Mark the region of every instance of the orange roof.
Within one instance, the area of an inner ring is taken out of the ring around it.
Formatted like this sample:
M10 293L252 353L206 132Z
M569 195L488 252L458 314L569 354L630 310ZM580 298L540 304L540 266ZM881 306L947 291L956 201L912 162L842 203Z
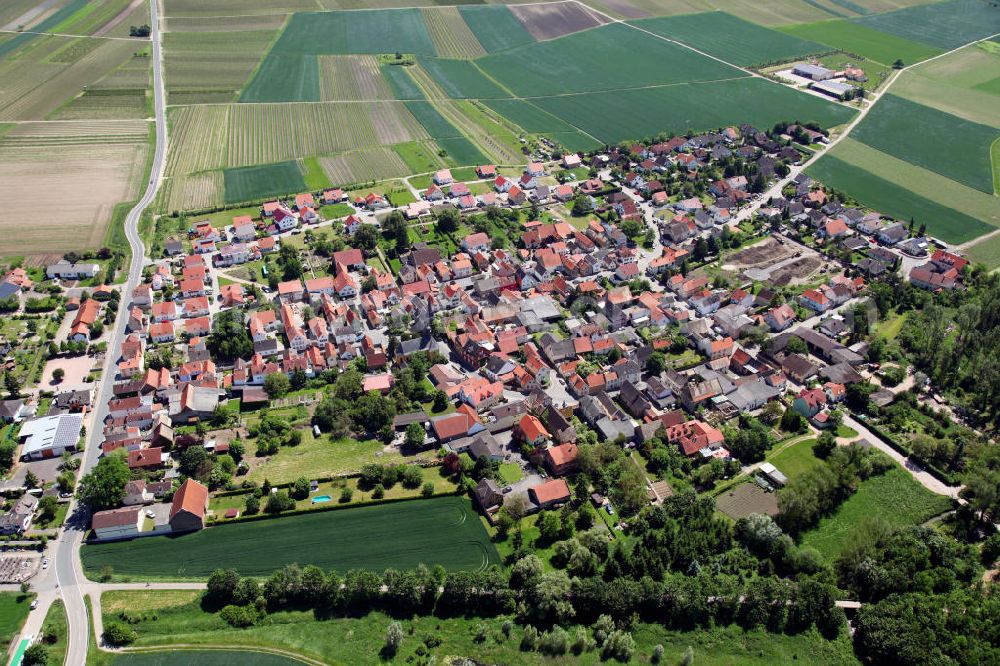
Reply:
M570 463L576 460L579 450L575 443L567 443L552 447L546 450L545 455L551 462L553 466L558 466Z
M570 495L570 491L567 482L563 479L554 479L534 487L531 490L540 504L556 501L563 499L569 499Z
M172 505L169 515L171 519L180 511L183 510L200 517L204 517L206 509L208 497L208 491L207 487L192 479L187 479L178 489L174 495Z
M532 442L541 437L549 437L549 433L537 417L526 413L522 418L518 426L520 431L526 440Z

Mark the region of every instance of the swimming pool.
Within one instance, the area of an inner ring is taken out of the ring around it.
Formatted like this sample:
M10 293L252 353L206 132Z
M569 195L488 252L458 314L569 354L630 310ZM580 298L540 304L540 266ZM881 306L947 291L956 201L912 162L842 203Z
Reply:
M321 495L315 497L311 499L311 503L315 504L318 503L322 503L329 502L332 498L328 495Z

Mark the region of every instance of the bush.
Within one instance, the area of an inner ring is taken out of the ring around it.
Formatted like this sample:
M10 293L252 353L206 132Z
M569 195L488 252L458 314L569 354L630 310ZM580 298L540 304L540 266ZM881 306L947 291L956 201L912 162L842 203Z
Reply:
M387 628L384 649L387 655L392 656L397 653L402 643L404 637L402 628L399 622L393 621Z
M434 484L429 481L423 484L422 491L422 496L425 498L429 498L433 496L434 492Z
M308 498L310 491L310 483L308 479L304 477L300 477L295 481L291 495L295 500L302 500Z
M339 501L342 503L348 503L352 500L353 494L353 489L348 486L344 486L341 491Z
M372 492L372 499L382 499L385 494L385 487L381 484L377 484L374 488Z
M104 641L108 644L114 646L124 646L132 643L139 637L134 630L119 622L110 622L105 628L102 636Z
M525 628L520 644L520 649L523 651L534 651L538 645L539 637L539 631L534 627L528 624Z
M260 499L253 495L249 495L246 499L245 504L245 513L248 515L252 515L257 514L260 510Z
M402 482L405 488L414 489L421 485L422 479L422 472L421 468L415 465L406 466L402 474Z
M271 494L268 498L265 508L266 513L280 513L294 508L295 502L284 489Z
M40 643L36 643L27 648L23 655L21 663L25 666L45 666L49 663L48 654L44 646Z
M558 626L542 635L539 645L539 651L550 656L556 656L565 654L568 650L569 644L569 637L565 630Z
M259 613L255 607L251 605L246 606L226 605L220 613L220 617L230 625L239 628L243 628L255 625L260 619Z
M607 659L615 659L623 663L627 663L630 660L635 649L635 643L630 633L620 630L616 630L609 635L602 649L602 658Z

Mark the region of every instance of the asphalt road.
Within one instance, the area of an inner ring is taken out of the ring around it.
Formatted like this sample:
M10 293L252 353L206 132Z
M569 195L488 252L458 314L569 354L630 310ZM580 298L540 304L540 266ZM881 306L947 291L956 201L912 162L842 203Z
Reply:
M84 474L95 465L99 457L103 423L106 416L118 359L124 338L131 293L140 281L145 261L145 249L139 233L139 221L144 212L154 199L163 176L167 144L165 107L157 0L150 0L150 17L153 76L154 109L156 128L156 141L150 179L141 198L125 218L125 231L132 253L128 278L123 288L116 324L109 338L103 380L98 385L94 411L80 473ZM89 638L89 627L84 599L84 587L87 583L80 565L79 552L89 521L86 509L76 504L74 499L70 512L70 517L57 544L50 550L55 572L54 582L66 608L69 634L66 665L77 666L85 664ZM37 611L44 617L45 610L40 603Z

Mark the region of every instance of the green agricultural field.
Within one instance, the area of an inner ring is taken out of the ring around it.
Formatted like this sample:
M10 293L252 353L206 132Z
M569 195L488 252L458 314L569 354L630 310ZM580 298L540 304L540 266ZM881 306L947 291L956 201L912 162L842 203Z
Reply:
M481 102L507 120L516 124L529 133L543 134L552 140L558 142L568 149L576 151L597 149L602 145L601 141L583 132L567 122L540 108L530 101L521 99L496 99Z
M437 54L419 9L385 9L310 13L298 13L293 15L273 48L272 53L290 55L406 53L431 56Z
M929 233L950 243L963 243L989 232L994 228L975 218L957 211L911 191L907 187L895 184L828 154L808 169L808 174L829 186L845 192L858 201L884 214L907 221L911 216L919 223L926 223Z
M421 124L433 139L462 137L461 132L437 111L429 101L410 101L405 103L405 107Z
M970 247L966 248L965 252L971 260L984 264L988 269L992 270L1000 267L1000 235L996 235L989 238L983 239Z
M876 30L860 23L844 20L831 20L813 23L783 26L776 28L784 33L828 45L834 48L890 66L898 59L907 64L912 64L941 53L942 49Z
M457 7L446 6L442 7L426 8L421 10L427 29L434 45L435 51L439 56L449 58L472 58L484 55L485 51L463 18Z
M739 80L578 95L532 99L534 104L544 110L563 119L605 143L648 137L663 132L683 133L689 130L697 131L741 123L749 123L759 127L768 127L780 120L814 121L825 127L840 125L848 121L854 112L847 108L760 78L747 78Z
M277 30L262 30L222 32L169 32L164 35L165 80L170 104L228 102L233 100L254 72L266 50L277 34Z
M852 133L852 137L875 148L989 194L993 194L993 181L990 146L1000 135L1000 130L985 125L977 124L894 95L885 95Z
M229 204L260 199L267 197L299 192L305 189L304 177L296 160L256 166L231 168L224 170L225 203Z
M801 544L815 548L828 560L835 558L846 544L851 542L850 534L866 520L877 518L892 526L918 525L950 508L951 500L944 496L935 494L921 486L908 472L899 467L895 467L884 474L871 478L861 483L856 493L846 500L832 515L822 519L818 525L803 535Z
M425 96L408 72L408 67L395 65L386 65L381 68L382 76L386 80L396 99L401 100L424 100Z
M1000 79L1000 45L993 51L981 48L977 45L965 48L930 62L924 63L903 73L893 86L892 90L894 94L971 121L1000 128L1000 116L997 112L997 106L1000 102L1000 91L994 91L990 86Z
M391 147L380 146L371 149L347 152L337 155L319 157L319 163L331 183L342 185L386 178L404 176L412 172L407 165Z
M406 164L410 173L423 173L435 171L445 165L437 153L438 148L434 145L433 150L427 142L410 142L393 146L393 149Z
M535 42L534 38L513 14L508 7L500 5L490 6L465 6L459 7L459 11L465 21L484 49L490 53L507 50Z
M4 592L0 594L0 640L5 646L16 636L28 615L31 601L35 598L33 594L25 595Z
M450 138L442 138L436 139L436 143L446 152L447 157L453 165L463 166L483 164L489 161L477 147L468 139L464 137L452 137Z
M501 53L493 54L477 60L477 64L490 76L517 95L527 97L579 92L619 90L661 84L671 84L734 78L746 76L744 72L701 55L687 48L655 37L624 24L615 23L544 42L539 42Z
M638 20L632 24L659 35L687 44L735 65L746 66L788 61L806 55L829 51L829 47L822 44L771 30L722 12L706 12L706 13Z
M851 138L847 138L838 143L828 154L898 186L919 194L953 210L1000 228L1000 198L974 189L870 147Z
M302 171L306 189L313 191L323 189L330 186L332 182L328 177L320 162L318 157L306 157L301 160L300 170Z
M288 55L271 53L263 61L253 78L240 95L239 102L277 102L300 101L320 101L320 94L318 60L315 55Z
M353 569L411 568L421 563L431 566L439 564L450 570L474 570L499 562L498 556L469 500L458 495L338 510L320 511L268 520L228 524L177 537L147 537L129 541L85 546L80 552L86 572L93 575L105 566L112 566L116 574L151 579L204 578L223 562L245 575L265 575L288 563L311 564L344 572Z
M473 61L435 58L420 59L420 65L441 87L450 98L472 98L481 99L511 97L508 93L482 72Z
M875 14L854 20L859 23L883 32L946 49L952 49L962 45L1000 32L1000 13L994 4L978 0L952 0L948 2L933 3L881 14Z

